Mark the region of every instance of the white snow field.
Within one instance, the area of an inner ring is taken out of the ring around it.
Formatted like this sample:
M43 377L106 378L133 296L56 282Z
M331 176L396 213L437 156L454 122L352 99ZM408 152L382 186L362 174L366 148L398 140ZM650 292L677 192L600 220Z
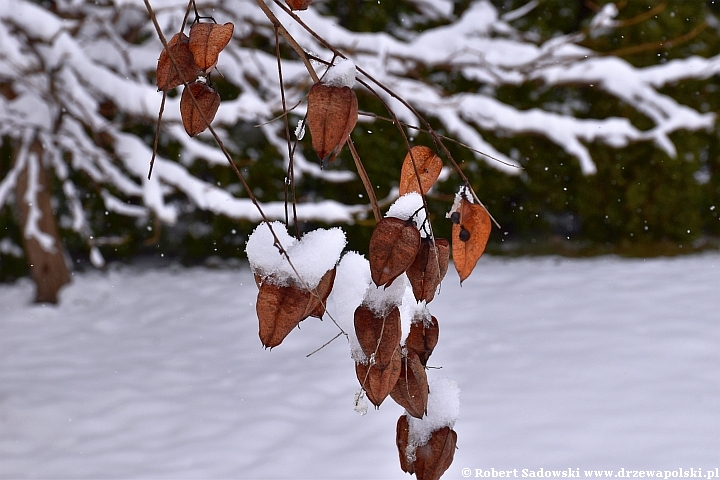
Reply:
M358 385L347 341L341 337L309 358L305 357L339 332L330 320L308 319L277 348L264 351L258 338L254 305L257 289L248 269L111 267L108 271L76 274L57 307L32 305L33 285L27 280L0 286L0 478L185 478L402 479L395 442L395 424L402 411L389 397L380 408L360 417L352 407ZM473 275L460 287L453 267L430 309L440 322L440 341L430 361L429 379L449 377L459 384L461 403L455 461L443 478L464 479L463 469L519 469L572 469L583 479L585 470L653 470L702 469L703 475L720 465L720 253L642 260L603 257L590 259L482 257Z

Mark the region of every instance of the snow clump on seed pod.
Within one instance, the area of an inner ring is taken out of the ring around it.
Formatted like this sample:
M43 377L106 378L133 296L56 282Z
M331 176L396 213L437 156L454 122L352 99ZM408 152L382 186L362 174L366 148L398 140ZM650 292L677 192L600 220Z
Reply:
M261 223L249 237L246 247L246 251L251 268L255 274L267 279L277 285L286 285L292 283L312 289L316 287L326 272L335 267L347 242L343 231L339 228L319 229L306 233L299 241L288 234L285 225L279 222L271 222L272 228L300 276L299 279L285 257L274 244L274 239L267 223Z
M330 67L321 80L321 83L328 86L339 87L346 87L353 88L355 83L356 68L354 62L348 59L338 58L336 62Z

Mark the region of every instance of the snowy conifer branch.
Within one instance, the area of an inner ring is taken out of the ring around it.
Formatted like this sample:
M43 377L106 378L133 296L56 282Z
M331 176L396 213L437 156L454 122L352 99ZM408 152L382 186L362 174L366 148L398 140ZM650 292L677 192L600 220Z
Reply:
M584 143L598 141L617 148L639 140L652 140L672 156L676 152L668 134L681 129L694 130L708 128L714 121L714 114L705 114L679 104L670 97L659 92L653 78L667 76L674 78L683 70L686 78L702 78L717 71L718 58L694 59L692 72L684 68L688 61L673 61L639 70L618 57L603 57L578 44L586 37L610 28L617 9L609 4L596 16L587 33L556 37L540 45L518 40L511 26L501 19L493 6L487 1L475 2L454 24L427 30L406 41L384 34L368 34L343 31L328 19L311 10L303 13L302 20L314 31L322 32L325 39L340 50L353 53L353 59L378 80L398 92L424 115L440 119L450 133L471 146L511 164L517 164L483 140L478 130L492 130L511 135L531 133L542 135L555 142L579 160L584 173L591 174L597 169ZM647 131L641 131L624 118L580 120L571 114L560 114L539 109L524 111L498 101L491 95L483 93L446 94L435 85L409 78L417 64L429 69L460 72L465 78L496 87L540 80L547 86L592 85L629 104L639 112L649 116L656 126ZM479 156L478 157L511 175L519 171ZM414 123L412 113L399 108L398 115L409 123ZM299 27L288 28L297 39L307 35ZM321 48L314 39L308 38L300 42Z

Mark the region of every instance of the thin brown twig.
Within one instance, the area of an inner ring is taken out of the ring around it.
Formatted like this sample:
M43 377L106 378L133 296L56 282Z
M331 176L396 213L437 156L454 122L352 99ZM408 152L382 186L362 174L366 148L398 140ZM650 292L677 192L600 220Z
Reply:
M659 4L653 7L647 11L633 17L626 19L616 21L616 25L619 27L628 27L642 22L651 18L665 10L668 4L664 1Z
M303 62L308 72L315 83L319 83L319 78L308 58L305 52L293 37L289 33L263 0L256 0L257 5L261 8L263 12L280 34L285 38L288 43L299 56Z
M708 23L704 21L688 32L678 37L664 41L644 43L644 44L632 46L606 52L601 52L598 54L605 56L625 56L644 52L661 50L666 51L671 49L680 44L688 42L694 38L706 28L708 27Z
M161 121L167 96L167 92L163 90L163 94L157 120L156 131L154 142L153 150L149 168L148 177L150 181L158 148L159 140L161 125Z
M520 170L524 170L523 166L510 163L486 153L456 139L448 136L435 133L442 139L454 143L466 149L488 158L500 164ZM288 109L287 113L283 113L265 122L255 125L257 127L268 125L276 121L281 119L298 107L303 100L297 102L294 106ZM363 116L394 123L394 119L371 112L359 112L359 116ZM400 124L405 127L429 135L430 133L427 129L400 121Z
M496 157L486 153L456 139L436 132L437 136L442 139L456 144L462 147L492 160L503 165L521 170L524 170L524 167L504 161ZM285 112L265 122L255 125L257 127L268 125L276 121L281 119L297 108L302 103L301 99ZM385 121L395 123L394 119L371 112L359 112L358 116L363 116ZM427 134L431 133L430 131L421 127L400 121L400 124L405 127L411 129ZM309 58L314 60L323 61L309 54Z
M327 346L342 335L343 335L343 332L341 331L328 341L324 344L313 351L306 355L306 358L318 352Z
M184 32L184 29L186 25L190 14L191 8L192 6L195 11L197 15L197 7L195 3L195 0L189 0L188 4L181 28L181 32Z
M348 136L347 143L350 151L355 163L359 175L368 195L376 222L376 223L380 221L382 217L380 211L376 195L375 196L374 190L363 164L351 138Z
M264 122L254 125L255 128L260 127L274 123L276 121L281 119L286 116L291 112L294 110L303 102L304 98L303 99L296 102L291 108L287 109L287 112L284 113L276 116Z
M479 150L458 140L448 136L436 133L438 137L444 140L449 141L485 157L486 157L503 165L521 170L525 170L521 165L511 164ZM370 112L360 112L359 115L374 118L392 123L396 122L391 118L380 115ZM418 131L423 133L430 134L429 130L403 122L401 123L404 127Z
M289 181L291 200L293 211L293 220L296 232L296 238L300 239L300 231L297 218L295 190L294 173L294 150L291 140L287 107L282 69L282 64L280 54L280 49L278 28L274 28L275 35L276 56L282 107L285 133L287 144L289 162L288 160L287 178ZM288 181L284 182L285 202L285 209L286 225L289 225L288 210Z

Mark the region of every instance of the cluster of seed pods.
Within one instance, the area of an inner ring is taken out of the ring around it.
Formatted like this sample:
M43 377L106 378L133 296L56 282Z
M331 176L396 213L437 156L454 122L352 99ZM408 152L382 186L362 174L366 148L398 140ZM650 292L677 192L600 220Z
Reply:
M417 225L412 217L405 219L388 216L378 222L370 239L369 258L371 279L377 289L387 289L401 274L407 276L415 301L425 305L424 312L413 319L403 345L399 305L388 305L380 310L364 303L354 311L354 327L356 336L367 362L356 362L356 376L368 399L377 407L389 396L407 411L397 422L396 439L402 471L416 475L418 480L437 480L449 467L453 459L457 436L450 426L436 428L422 445L410 445L412 429L407 416L421 419L427 415L429 390L426 367L439 338L439 321L427 309L448 269L451 251L461 283L469 276L486 247L491 228L491 218L483 206L473 202L467 190L463 187L448 215L453 224L451 241L421 233L422 225ZM233 36L233 23L220 24L195 21L188 37L181 31L172 37L158 59L157 88L165 93L183 84L180 107L182 121L188 135L195 136L209 127L219 107L220 97L213 87L210 77L220 54ZM325 303L333 288L337 269L329 268L312 290L305 284L256 275L255 280L259 290L256 304L260 340L265 347L273 348L281 344L293 329L309 316L321 318L326 314ZM348 86L327 85L319 82L313 85L308 94L307 122L312 138L312 146L323 164L332 162L346 143L358 120L358 102L354 91ZM399 182L399 196L414 193L424 196L437 181L443 166L442 160L427 146L413 146L404 159ZM285 0L291 10L305 10L312 0Z
M156 78L158 90L165 92L186 84L181 97L180 110L184 128L189 136L194 136L207 129L214 118L220 104L220 95L212 88L210 73L215 67L220 53L232 38L234 27L232 23L223 24L197 22L192 25L189 37L180 31L172 37L158 59Z

